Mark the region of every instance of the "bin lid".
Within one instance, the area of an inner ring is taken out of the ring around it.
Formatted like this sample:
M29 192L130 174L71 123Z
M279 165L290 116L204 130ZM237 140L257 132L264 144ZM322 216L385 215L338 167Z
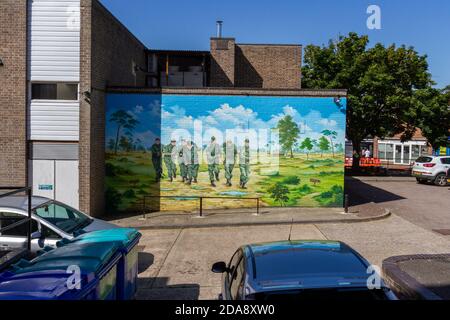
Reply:
M26 265L16 267L14 271L16 274L42 271L47 270L66 270L70 266L78 266L82 273L98 273L110 260L119 249L118 244L110 242L102 242L100 243L76 243L55 249L36 258Z
M41 272L28 273L17 275L9 274L9 276L3 278L0 284L0 300L53 300L62 299L67 300L78 299L88 293L95 284L95 276L91 275L82 275L80 289L73 288L69 289L68 284L68 280L71 275L63 271L45 271Z
M72 240L71 242L84 243L114 242L118 242L121 246L126 247L136 239L142 235L135 229L131 228L118 228L114 229L101 230L88 233L82 235Z

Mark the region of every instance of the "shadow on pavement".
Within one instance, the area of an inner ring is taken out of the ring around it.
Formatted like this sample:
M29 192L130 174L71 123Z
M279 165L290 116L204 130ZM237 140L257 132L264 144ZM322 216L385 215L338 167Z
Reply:
M150 253L144 252L139 252L138 255L138 274L140 274L146 271L149 267L153 265L154 261L154 255Z
M138 291L136 297L137 300L198 300L200 293L200 286L197 284L186 284L168 285L169 278L165 277L152 277L148 278L138 278Z
M399 200L407 199L403 197L380 188L375 187L360 180L356 179L352 177L346 177L345 182L345 193L349 195L349 206L355 206L360 205L372 202L377 203L382 203Z

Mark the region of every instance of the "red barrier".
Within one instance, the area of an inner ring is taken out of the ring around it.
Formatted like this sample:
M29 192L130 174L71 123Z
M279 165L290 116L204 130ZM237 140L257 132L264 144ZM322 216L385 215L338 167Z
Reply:
M361 158L360 161L360 167L381 167L381 160L377 158ZM353 163L353 158L345 158L345 166L347 167L351 167Z

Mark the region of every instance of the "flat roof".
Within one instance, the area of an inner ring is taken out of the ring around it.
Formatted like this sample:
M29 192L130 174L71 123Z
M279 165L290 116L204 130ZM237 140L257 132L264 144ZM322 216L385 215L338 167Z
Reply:
M338 96L345 97L347 96L347 90L343 89L281 89L277 88L273 89L257 88L237 88L233 87L221 88L215 87L195 88L167 87L163 88L131 87L107 87L107 93L143 93L185 95L232 95L255 96L288 96L311 97L334 97Z
M145 50L149 53L164 54L171 54L190 55L210 55L210 51L200 50L173 50L155 49L149 49Z

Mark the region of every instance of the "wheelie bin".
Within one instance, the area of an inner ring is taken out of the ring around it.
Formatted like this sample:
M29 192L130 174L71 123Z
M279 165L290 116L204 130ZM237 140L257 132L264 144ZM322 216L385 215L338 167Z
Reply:
M116 300L118 287L118 263L122 258L122 254L119 250L119 244L112 242L102 242L98 243L75 243L67 245L45 253L31 261L22 260L18 263L12 266L9 272L17 276L28 274L31 279L35 273L62 271L67 272L70 267L78 268L82 275L87 276L92 273L97 280L95 290L95 299L102 300Z
M46 271L17 274L9 272L0 275L0 300L98 300L98 294L97 289L98 285L98 280L94 274L82 275L79 280L79 287L72 285L71 274L61 270L59 271Z
M128 228L118 228L116 229L103 230L84 234L72 240L59 243L58 245L62 246L70 244L102 243L107 242L111 242L117 244L122 255L122 256L118 264L118 280L117 278L118 296L118 300L129 300L133 299L137 291L138 271L138 245L141 235L136 229Z

